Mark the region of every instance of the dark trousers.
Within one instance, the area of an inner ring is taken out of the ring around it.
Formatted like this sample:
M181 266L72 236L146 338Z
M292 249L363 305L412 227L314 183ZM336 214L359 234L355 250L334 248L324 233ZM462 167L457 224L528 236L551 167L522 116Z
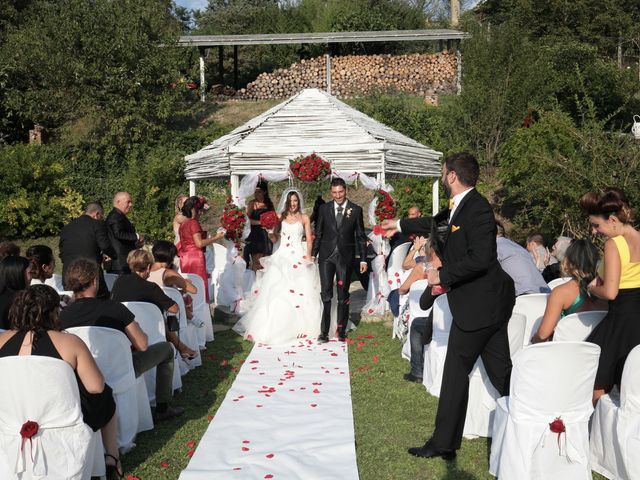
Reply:
M159 342L148 346L147 350L143 351L136 351L132 352L133 365L136 377L138 377L155 366L156 368L156 404L169 404L173 395L173 387L174 351L172 345L168 342Z
M478 358L481 357L490 381L501 395L508 394L512 366L511 362L507 331L508 321L472 332L461 331L453 320L449 337L447 352L445 360L441 390L432 442L433 447L439 450L456 450L460 448L468 401L469 375Z
M411 370L411 374L417 377L423 377L424 361L424 345L430 343L433 331L433 317L431 312L428 317L417 317L412 320L410 328L410 339L411 355L410 360Z
M332 254L319 262L319 271L321 283L321 298L323 302L323 313L321 327L321 333L328 336L330 327L331 315L331 301L333 297L334 280L336 283L338 311L337 313L338 327L338 333L344 335L347 325L349 317L349 291L353 264L353 260L343 261L337 247Z

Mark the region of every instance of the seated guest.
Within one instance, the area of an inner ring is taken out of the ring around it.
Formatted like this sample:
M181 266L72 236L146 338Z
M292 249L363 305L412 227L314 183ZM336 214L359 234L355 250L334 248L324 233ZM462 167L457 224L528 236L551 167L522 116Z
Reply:
M31 263L31 285L48 283L46 281L52 278L55 268L55 260L51 248L45 245L35 245L28 248L26 252L26 257Z
M18 293L10 310L11 329L0 334L0 357L36 355L56 358L67 362L74 370L78 383L81 406L84 422L95 431L101 430L102 440L106 451L105 458L107 480L115 480L122 477L123 472L119 460L117 441L117 418L115 414L116 407L110 387L104 383L104 379L90 352L82 340L74 335L62 332L58 316L59 308L59 297L54 289L46 285L35 285Z
M542 272L547 265L556 262L552 260L549 252L545 244L544 237L540 234L531 234L526 241L526 248L530 253L530 254L533 259L537 269Z
M413 240L413 236L400 232L395 232L389 239L390 250L387 259L387 263L391 255L391 254L396 247L404 243L410 242ZM420 209L416 206L411 206L407 211L407 218L416 218L421 217L421 213ZM413 267L411 267L405 269L407 270Z
M174 365L173 358L173 349L168 342L159 342L148 346L148 338L135 320L134 315L121 303L113 300L97 298L99 275L99 266L93 261L86 259L76 259L65 271L65 283L74 293L74 302L62 311L60 318L63 328L91 326L112 328L126 334L132 345L132 359L136 378L156 366L156 422L180 415L185 411L181 407L169 407L173 392L172 386Z
M176 257L177 251L176 245L170 242L161 240L154 243L152 253L155 261L151 267L151 271L148 280L160 286L172 287L177 289L182 292L188 318L192 318L192 299L189 293L197 293L197 289L190 280L181 276L174 267L173 262Z
M572 238L564 236L559 236L552 248L551 254L551 258L556 260L545 267L545 268L542 272L543 279L548 283L553 280L561 277L561 264L564 259L567 249L572 242Z
M153 257L149 252L141 249L132 251L128 254L127 261L128 267L132 273L119 276L115 282L112 291L112 299L119 302L125 302L136 301L153 303L163 312L167 312L171 314L176 314L180 311L178 305L162 291L161 287L152 282L148 281L153 263ZM183 359L194 359L198 354L182 342L175 331L171 331L167 324L166 335L168 341L172 343Z
M9 309L15 297L18 292L25 289L29 286L31 279L31 271L29 259L19 256L9 256L0 262L0 328L7 330L10 328L9 315Z
M502 268L514 281L516 296L534 293L549 293L550 289L533 261L531 256L527 250L504 236L504 227L496 219L497 231L497 238L496 240L498 260Z
M413 243L406 256L401 267L405 270L410 270L414 268L418 263L424 263L426 258L427 244L427 239L422 236L418 236L414 238Z
M10 241L2 241L0 244L0 262L5 258L9 256L20 256L20 248L14 243Z
M537 343L551 340L557 323L564 317L573 313L603 308L587 293L588 284L597 277L597 267L600 256L597 247L587 240L576 240L568 247L562 266L563 275L572 277L570 281L553 289L549 296L543 318L537 331L531 339L531 343Z

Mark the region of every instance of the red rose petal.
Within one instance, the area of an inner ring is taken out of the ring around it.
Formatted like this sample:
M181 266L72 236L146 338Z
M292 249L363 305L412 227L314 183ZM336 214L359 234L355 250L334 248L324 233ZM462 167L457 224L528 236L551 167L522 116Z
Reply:
M378 355L374 355L372 358L372 361L375 363L377 363L379 359Z
M270 459L274 457L274 454L272 453L269 454L268 455L267 453L266 458Z
M317 404L313 403L309 405L311 406L310 407L314 408L317 407Z
M341 280L340 280L336 283L340 286L344 285L343 284L343 281Z
M248 440L243 440L242 443L245 444L250 444L250 441Z
M208 418L207 416L208 421L210 421L214 419L214 416L212 415L208 415Z
M242 447L241 451L242 450L244 452L250 451L249 450L249 448L247 447Z
M299 265L295 264L294 263L293 268L298 268L298 266Z
M161 460L160 465L163 469L165 469L169 468L170 465L169 464L167 461L162 461Z
M187 456L189 457L192 457L195 452L194 450L190 450L187 452Z
M318 394L321 392L317 389L314 389L313 392L314 394Z
M267 474L263 477L266 479L270 479L273 478L273 475L271 474Z
M192 441L188 441L186 444L188 448L193 448L195 445L195 441L191 440Z

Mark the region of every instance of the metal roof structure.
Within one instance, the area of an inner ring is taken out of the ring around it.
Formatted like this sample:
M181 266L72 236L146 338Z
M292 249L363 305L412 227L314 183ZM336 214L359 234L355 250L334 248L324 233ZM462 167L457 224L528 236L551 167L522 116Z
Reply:
M290 160L302 154L316 153L331 163L333 170L362 172L380 174L384 180L385 174L396 174L427 177L440 177L441 171L440 160L442 153L411 139L342 102L322 90L306 89L216 140L196 153L186 156L185 177L191 181L214 177L226 177L266 171L287 171Z
M347 32L297 33L260 34L238 35L204 35L180 36L178 46L208 47L221 46L280 44L320 44L366 42L418 41L461 40L468 37L467 33L458 30L448 29L425 29L421 30L373 31Z

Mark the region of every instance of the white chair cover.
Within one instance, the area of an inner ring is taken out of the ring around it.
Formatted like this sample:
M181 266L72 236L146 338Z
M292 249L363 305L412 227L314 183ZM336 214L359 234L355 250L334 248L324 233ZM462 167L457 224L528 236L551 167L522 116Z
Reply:
M499 393L491 383L481 359L478 359L469 377L469 397L463 434L466 438L491 437L496 403ZM508 334L511 356L521 349L526 319L522 314L514 313L508 323Z
M397 320L398 326L398 337L404 342L402 347L401 354L403 358L410 360L411 347L410 349L411 324L412 320L419 317L427 317L432 309L424 310L420 309L419 301L422 294L428 285L427 280L418 280L411 285L408 295L400 295L400 315L394 319L394 324ZM401 327L404 322L406 322L408 330L405 339L403 330Z
M0 383L2 390L0 397L0 478L22 480L38 478L79 480L90 479L95 442L99 439L83 421L76 378L72 368L63 360L39 356L13 356L0 359ZM20 433L23 423L34 420L38 425L38 432L29 440L23 441Z
M179 337L181 341L191 349L197 352L197 356L192 360L186 361L178 354L178 359L180 366L180 370L184 375L190 370L202 365L202 360L199 351L198 337L196 332L197 328L195 325L187 321L186 311L182 295L177 289L164 286L162 288L163 292L173 300L179 307L178 317L180 325Z
M560 319L554 331L553 337L553 341L584 341L598 324L603 320L608 311L588 311L586 312L580 312L568 315Z
M490 460L490 473L502 479L567 479L592 480L589 462L588 422L593 410L591 399L600 351L599 346L585 342L548 342L525 347L513 357L510 396L499 398L494 421ZM566 431L560 434L552 432L551 425L557 418Z
M205 287L203 279L199 275L188 273L180 274L191 281L197 289L197 293L190 294L193 300L193 318L192 322L196 327L196 332L200 349L206 348L206 342L214 340L212 320L211 315L204 291Z
M136 321L147 336L149 345L166 341L165 321L162 313L156 305L145 302L122 302L135 316ZM151 405L155 405L156 368L155 367L144 373L144 379L147 389L147 395ZM176 351L174 347L174 368L172 382L173 390L180 390L182 386L181 374L178 362Z
M112 291L114 285L119 275L118 274L110 273L105 272L104 275L105 282L107 287L109 291Z
M592 418L590 442L591 461L593 470L610 479L635 479L640 478L640 457L638 453L640 449L640 377L638 373L640 369L640 346L636 346L630 353L625 363L619 392L615 390L599 399Z
M571 280L572 277L562 277L551 280L548 284L548 287L552 290L556 287L561 285Z
M112 389L117 408L118 432L118 447L125 453L135 447L135 439L138 432L154 429L151 410L143 376L136 379L131 354L131 343L124 333L112 328L91 326L92 327L75 327L66 330L81 338L90 350L100 370L105 377L105 381Z
M425 278L425 280L418 280L413 283L410 288L408 296L410 318L412 319L420 317L424 317L428 315L429 310L423 310L420 306L420 299L423 293L428 286L428 282Z
M50 286L56 290L57 291L64 291L62 276L58 274L53 274L51 278L45 280L45 284Z
M429 392L434 396L439 397L442 380L442 375L452 321L452 316L448 302L447 294L443 294L436 298L432 308L433 316L433 334L432 339L425 353L423 377L423 383Z
M217 285L217 295L216 302L218 305L227 306L232 313L241 314L244 312L244 307L245 299L244 292L246 264L244 260L238 253L232 242L226 241L227 247L225 261L225 266L219 277ZM216 262L218 257L216 253Z
M391 289L399 288L402 282L401 276L404 271L402 265L411 246L412 242L406 242L399 245L391 252L388 263L387 270L388 283Z
M534 332L537 331L545 310L548 296L549 294L543 293L538 294L527 294L516 297L515 305L513 309L513 313L518 313L523 314L526 318L526 322L523 339L523 346L529 345Z
M212 268L210 277L211 285L213 292L210 291L210 297L215 303L219 303L218 299L220 279L227 265L227 249L222 245L215 243L210 246L213 250L212 255L210 254L208 258L213 260L212 262Z
M371 270L369 273L369 282L367 292L366 301L362 309L362 313L368 315L383 315L387 309L387 298L390 290L385 267L385 258L388 254L389 247L388 242L381 236L370 232L368 237L372 243L372 248L376 254L371 263Z

